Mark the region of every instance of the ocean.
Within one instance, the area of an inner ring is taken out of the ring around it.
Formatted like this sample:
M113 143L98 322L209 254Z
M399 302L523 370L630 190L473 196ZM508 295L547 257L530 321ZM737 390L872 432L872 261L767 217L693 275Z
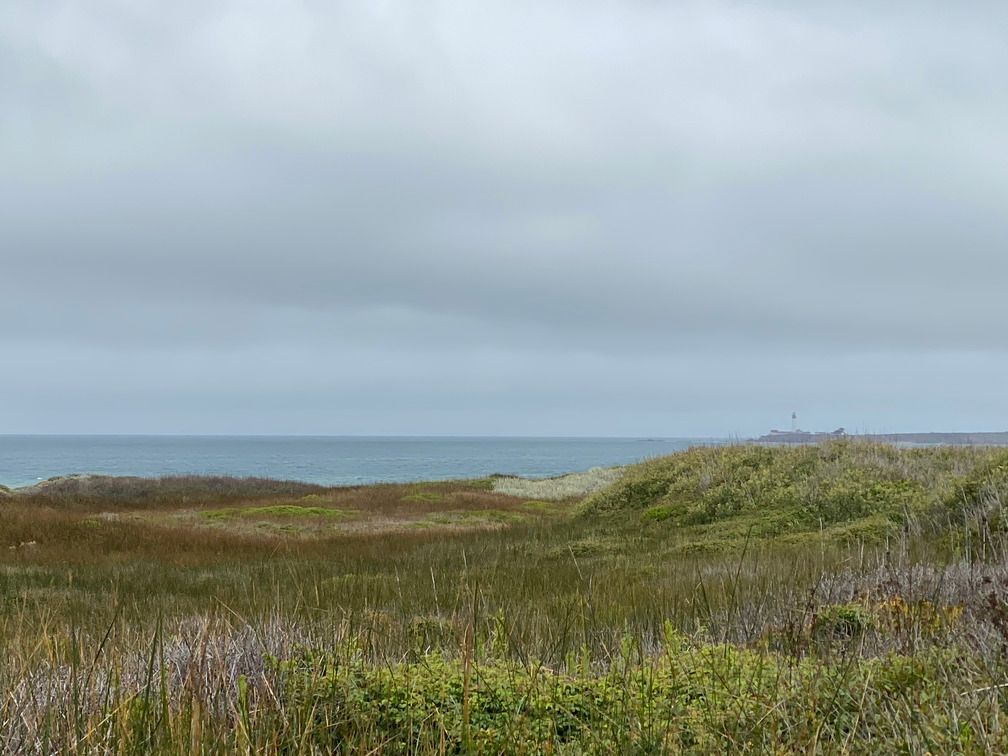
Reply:
M248 436L38 436L0 435L0 484L13 488L29 485L53 476L80 473L153 477L178 474L212 474L276 478L334 485L480 477L494 472L531 477L545 477L597 467L630 463L697 445L717 443L716 439L664 438L596 438Z

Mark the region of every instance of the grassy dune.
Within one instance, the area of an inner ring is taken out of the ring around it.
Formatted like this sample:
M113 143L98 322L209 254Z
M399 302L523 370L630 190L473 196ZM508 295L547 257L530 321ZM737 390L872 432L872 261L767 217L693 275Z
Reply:
M635 465L565 497L570 482L537 489L511 479L337 488L258 480L183 478L61 480L0 498L0 644L0 743L9 752L571 752L981 752L1008 749L1008 572L1003 505L1008 497L1008 452L965 448L901 450L858 442L819 446L700 448Z

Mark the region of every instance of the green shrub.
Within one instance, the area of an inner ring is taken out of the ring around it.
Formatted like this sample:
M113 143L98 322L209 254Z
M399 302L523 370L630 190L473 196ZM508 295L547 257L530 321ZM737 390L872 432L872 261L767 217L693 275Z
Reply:
M831 641L859 639L875 626L872 615L864 606L854 603L847 604L826 606L821 608L814 619L812 625L812 634L814 638Z
M643 512L641 519L646 522L661 522L670 518L680 513L680 508L669 505L662 504L650 507Z
M747 536L796 538L801 533L823 533L848 541L884 538L908 523L932 515L936 508L958 508L960 520L967 509L984 506L990 517L1003 519L1000 503L1008 498L1008 452L966 448L900 449L889 445L850 441L836 441L820 445L773 447L752 445L700 447L628 467L620 481L586 499L579 512L587 520L627 518L674 528L682 538L695 526L720 525L731 531L730 522L748 522Z
M979 510L1000 510L1008 500L1008 450L999 450L991 455L964 475L956 480L945 501L946 506L953 510L972 512Z
M719 752L730 742L734 750L753 752L804 750L813 741L826 751L870 748L876 752L906 750L908 743L929 743L935 751L961 750L970 746L971 727L950 727L947 715L975 683L970 667L948 654L889 655L875 659L824 661L811 657L797 659L729 646L680 644L645 662L632 663L627 656L603 670L553 670L537 664L486 662L478 664L431 655L417 662L375 667L318 656L279 663L288 708L309 712L327 727L313 729L315 748L332 752L372 734L386 752L604 753L619 752ZM853 638L870 627L871 618L859 607L839 605L829 617L819 615L823 634ZM990 698L961 724L998 708Z

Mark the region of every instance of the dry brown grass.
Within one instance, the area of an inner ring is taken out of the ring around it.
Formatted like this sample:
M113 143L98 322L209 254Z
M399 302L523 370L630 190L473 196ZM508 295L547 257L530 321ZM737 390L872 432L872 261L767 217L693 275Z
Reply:
M323 552L352 537L416 533L424 538L439 530L454 532L496 529L506 524L561 516L567 509L527 507L525 499L492 492L486 481L445 482L344 487L328 487L254 479L210 478L167 478L151 480L136 478L72 477L21 490L5 501L0 533L0 560L85 562L146 557L182 562L211 561L226 555L234 559L299 550L303 553ZM288 540L314 542L290 544Z

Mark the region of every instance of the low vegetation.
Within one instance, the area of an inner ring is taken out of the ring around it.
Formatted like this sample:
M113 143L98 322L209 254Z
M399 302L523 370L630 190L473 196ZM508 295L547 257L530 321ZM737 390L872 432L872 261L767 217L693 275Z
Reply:
M1008 485L1008 451L961 447L901 449L883 444L833 442L829 444L783 447L744 445L716 448L702 447L630 467L618 482L585 500L582 513L609 522L635 522L667 533L684 548L735 549L752 536L800 543L810 538L835 543L875 542L908 531L940 535L968 517L981 519L1000 512L1000 497Z
M582 497L605 488L621 477L623 469L618 467L596 468L583 472L542 479L530 479L513 476L495 476L492 480L493 491L512 496L559 501Z
M0 644L0 743L8 752L317 753L418 752L422 753L993 752L1008 750L1008 559L1004 505L1008 495L1008 451L970 448L904 449L839 441L821 446L698 448L610 473L606 481L554 499L549 489L508 479L336 488L258 480L85 478L57 480L0 498Z

